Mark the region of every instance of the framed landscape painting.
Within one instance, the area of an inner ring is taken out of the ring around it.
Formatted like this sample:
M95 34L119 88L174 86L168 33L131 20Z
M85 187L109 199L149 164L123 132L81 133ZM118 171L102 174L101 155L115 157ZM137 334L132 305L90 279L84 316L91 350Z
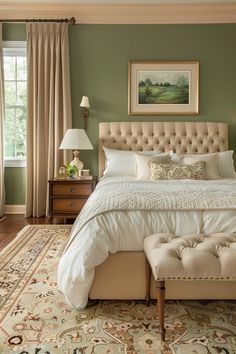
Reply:
M199 113L199 63L196 61L179 61L175 62L169 61L129 61L129 76L128 89L129 93L128 102L128 113L132 115L151 115L166 114L170 115L175 114L186 114L190 115Z

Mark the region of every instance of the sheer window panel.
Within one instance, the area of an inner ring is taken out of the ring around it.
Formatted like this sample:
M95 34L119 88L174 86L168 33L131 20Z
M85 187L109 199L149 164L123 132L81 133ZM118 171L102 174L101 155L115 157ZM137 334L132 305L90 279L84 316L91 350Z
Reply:
M4 70L5 92L5 145L5 167L26 167L26 124L27 102L27 73L26 42L4 42L4 47L3 51L4 55Z

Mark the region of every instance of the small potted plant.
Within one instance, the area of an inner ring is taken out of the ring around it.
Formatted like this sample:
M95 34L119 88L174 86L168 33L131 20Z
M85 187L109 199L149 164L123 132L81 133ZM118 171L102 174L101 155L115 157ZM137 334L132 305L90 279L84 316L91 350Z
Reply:
M67 170L67 174L70 179L74 179L75 178L78 171L78 170L77 166L68 164L66 166Z

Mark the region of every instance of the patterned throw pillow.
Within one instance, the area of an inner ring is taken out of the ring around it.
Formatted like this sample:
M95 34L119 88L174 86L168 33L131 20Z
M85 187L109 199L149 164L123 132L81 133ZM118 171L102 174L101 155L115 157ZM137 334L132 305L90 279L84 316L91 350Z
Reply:
M191 164L186 165L181 163L169 164L159 164L155 162L149 162L149 165L151 169L151 180L174 180L189 179L202 180L206 179L206 162L204 161L198 161L198 162Z

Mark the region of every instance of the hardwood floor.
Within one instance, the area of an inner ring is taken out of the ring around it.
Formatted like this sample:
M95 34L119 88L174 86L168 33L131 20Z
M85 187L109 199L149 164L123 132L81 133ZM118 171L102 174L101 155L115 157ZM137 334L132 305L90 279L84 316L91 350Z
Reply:
M1 219L0 220L0 251L5 247L15 238L17 234L23 227L27 225L42 224L49 224L49 222L48 218L44 217L36 218L25 218L24 215L16 214L12 215L8 214L10 215L6 215ZM63 220L59 219L55 219L54 223L63 223Z

